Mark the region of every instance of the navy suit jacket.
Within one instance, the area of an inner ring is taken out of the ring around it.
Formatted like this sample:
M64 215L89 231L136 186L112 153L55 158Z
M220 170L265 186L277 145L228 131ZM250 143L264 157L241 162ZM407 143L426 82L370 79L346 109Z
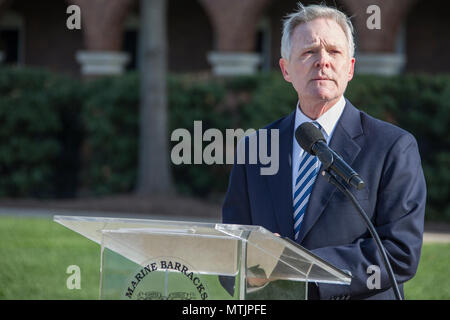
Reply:
M403 296L403 283L414 276L418 266L422 245L426 195L426 186L416 140L411 134L393 125L376 119L357 109L346 99L346 105L329 144L364 180L365 188L359 191L352 189L353 193L373 223L384 246ZM297 242L302 246L339 268L350 271L353 278L350 286L342 285L318 284L319 299L395 299L384 264L375 243L358 213L344 195L319 174L313 188ZM282 236L294 239L292 185L292 147L295 116L295 112L269 125L265 129L279 129L279 169L276 175L260 175L261 164L234 164L230 176L229 186L223 205L223 223L259 225ZM378 266L381 271L380 289L368 289L367 281L374 271L367 271L370 265Z

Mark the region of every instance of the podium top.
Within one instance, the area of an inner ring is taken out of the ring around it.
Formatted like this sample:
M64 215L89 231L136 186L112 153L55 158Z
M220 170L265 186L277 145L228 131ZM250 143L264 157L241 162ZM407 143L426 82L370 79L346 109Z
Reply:
M170 257L186 263L194 270L201 274L235 275L244 264L246 271L247 277L301 281L312 281L324 283L345 284L350 284L351 276L330 264L289 239L278 237L263 227L257 226L159 220L71 216L54 216L54 221L117 253L142 266L148 265L149 261L163 257Z

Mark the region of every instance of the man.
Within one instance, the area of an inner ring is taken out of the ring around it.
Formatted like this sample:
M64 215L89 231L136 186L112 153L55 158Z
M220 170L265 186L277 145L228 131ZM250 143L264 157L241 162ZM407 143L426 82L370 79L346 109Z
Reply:
M309 290L311 299L395 299L386 270L376 246L361 218L350 202L320 174L320 164L315 157L309 157L300 147L294 137L295 129L304 122L314 122L324 135L330 147L338 153L364 180L365 188L358 191L353 189L353 193L372 221L382 241L403 295L403 283L413 277L417 269L422 245L426 189L417 143L413 136L400 128L373 118L355 108L343 95L348 83L353 77L355 60L354 55L353 28L348 18L340 11L325 6L313 5L305 7L300 4L299 11L288 16L284 25L280 66L285 80L291 83L298 94L299 102L294 112L265 128L279 130L279 172L274 175L260 175L259 165L235 164L231 172L229 186L223 206L223 223L260 225L275 233L290 238L337 267L352 272L353 279L350 286L326 284L311 285ZM379 289L368 285L368 279L377 266L381 272Z

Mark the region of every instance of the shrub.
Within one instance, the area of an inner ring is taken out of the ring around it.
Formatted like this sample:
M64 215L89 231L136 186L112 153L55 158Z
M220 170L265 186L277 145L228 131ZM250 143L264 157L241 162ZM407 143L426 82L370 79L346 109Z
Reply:
M138 136L139 91L138 80L136 74L128 74L122 77L110 77L90 82L85 87L85 97L82 114L85 136L82 159L83 159L82 188L87 189L90 194L99 195L131 191L135 184L136 179Z
M39 197L60 196L74 192L76 188L76 171L66 171L67 168L77 168L77 155L76 142L79 136L74 115L79 111L79 97L76 92L74 81L61 76L56 76L46 71L29 69L1 68L0 73L0 138L2 142L0 146L0 196L35 196ZM67 185L63 178L72 181L72 185Z
M138 138L139 133L138 124L139 107L138 90L138 77L136 73L130 73L121 77L114 77L102 79L88 84L87 99L84 104L83 117L86 131L85 150L84 158L85 162L83 178L83 186L93 194L105 194L132 191L136 183L138 160ZM202 120L203 131L212 128L224 129L231 127L227 110L219 111L216 107L222 100L225 94L225 89L217 83L211 84L194 81L189 77L169 77L169 133L178 128L187 128L193 135L193 125L195 120ZM212 191L226 189L227 171L219 166L211 167L204 165L183 165L177 166L173 165L172 170L178 191L189 195L205 196ZM172 147L178 142L172 142Z

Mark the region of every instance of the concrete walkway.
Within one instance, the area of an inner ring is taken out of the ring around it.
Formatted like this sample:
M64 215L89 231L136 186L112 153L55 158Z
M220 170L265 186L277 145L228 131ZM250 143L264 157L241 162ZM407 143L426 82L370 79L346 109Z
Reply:
M53 208L49 209L39 208L34 209L28 208L22 208L0 207L0 216L40 218L52 218L56 215L67 216L78 216L101 217L117 218L138 219L166 220L173 221L187 221L198 222L221 223L220 218L212 216L194 216L182 215L152 214L144 213L122 212L95 210L81 210L58 208Z
M443 233L429 232L425 232L424 235L424 243L450 243L450 234L448 233Z

